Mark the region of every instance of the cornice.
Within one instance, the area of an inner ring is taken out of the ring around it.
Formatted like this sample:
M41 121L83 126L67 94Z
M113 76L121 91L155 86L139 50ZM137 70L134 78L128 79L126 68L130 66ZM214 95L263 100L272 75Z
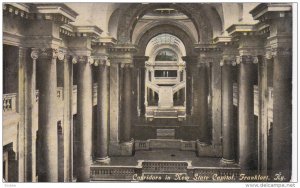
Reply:
M50 14L58 14L63 16L69 20L71 22L75 21L75 20L78 15L78 13L77 13L66 5L62 3L42 3L38 4L33 4L34 6L32 13Z
M284 12L291 12L292 10L292 5L289 3L262 3L258 5L253 9L250 12L255 20L258 20L263 21L267 19L271 19L279 16L280 17L284 17ZM275 14L277 13L282 13L280 14Z

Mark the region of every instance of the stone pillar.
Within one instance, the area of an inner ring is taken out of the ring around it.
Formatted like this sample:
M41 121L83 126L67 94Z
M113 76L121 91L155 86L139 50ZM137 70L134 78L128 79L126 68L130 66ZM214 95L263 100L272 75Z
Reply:
M119 142L120 136L119 126L120 118L120 86L119 88L120 82L120 76L119 74L120 70L120 66L118 63L112 62L110 68L110 117L110 140L109 155L113 154L116 152L113 148L117 146Z
M67 182L71 182L73 178L73 124L72 102L73 86L73 64L71 61L71 57L69 56L65 56L65 57L62 63L63 63L63 75L64 105L64 116L63 123L64 129L63 127L64 152L64 181Z
M258 147L259 145L258 152L258 166L261 174L266 175L267 175L267 165L268 161L267 156L268 156L267 152L268 130L268 88L267 77L268 79L267 70L267 65L269 60L265 58L262 56L259 57L258 75L259 103L259 112L258 116L259 120L258 137Z
M77 180L80 182L86 182L90 180L90 167L92 163L92 80L91 59L87 56L81 56L78 60L78 68L77 99L77 109L79 140L78 153L78 169Z
M42 65L39 74L39 78L42 84L40 85L39 92L39 126L40 150L40 155L39 176L39 181L46 182L58 182L58 165L57 126L57 120L56 116L57 108L57 85L56 60L58 53L56 49L47 48L39 51L38 63Z
M271 161L272 175L280 174L282 179L278 181L290 181L292 166L292 91L292 27L293 29L292 20L293 5L287 3L275 4L269 3L265 4L263 3L258 5L250 12L255 20L259 20L262 27L266 25L269 26L269 35L266 42L268 57L273 56L273 118L272 144L271 148L272 152Z
M211 94L212 114L212 125L213 129L212 132L212 136L213 144L216 145L221 145L221 117L222 119L221 112L222 101L221 98L221 88L222 84L221 73L220 58L215 58L212 64L211 88L212 92Z
M26 127L25 138L26 148L25 146L26 160L26 181L31 182L35 182L36 180L36 169L35 171L36 163L36 134L37 126L35 122L36 100L36 61L38 57L38 49L33 49L31 53L31 58L32 58L31 62L26 65L25 87L26 93L25 105L26 111L25 119L26 119L25 123Z
M223 147L223 151L222 160L221 161L226 164L229 163L234 163L235 154L234 143L235 134L233 124L234 126L233 117L233 88L232 65L235 65L235 61L224 59L221 61L222 71L222 129Z
M196 58L192 57L183 57L183 59L186 63L186 111L187 115L192 115L193 107L193 74L193 70L195 70L196 66Z
M30 148L31 144L30 142L31 138L31 135L27 135L27 129L31 131L31 125L29 121L31 121L32 113L26 113L31 106L31 101L27 101L27 97L31 97L30 93L29 95L25 83L31 84L31 81L27 81L26 78L28 76L27 71L27 67L29 63L27 61L27 49L25 48L19 47L18 70L18 107L17 112L19 113L20 117L18 134L20 142L18 144L18 154L17 152L18 158L18 182L23 182L31 180L31 174L32 170L31 161L31 152Z
M208 82L207 67L206 63L200 63L198 64L199 70L199 76L196 78L200 78L195 82L199 84L199 93L194 93L195 97L197 97L199 101L199 113L200 114L194 115L199 116L200 124L200 130L199 141L208 144L210 141L210 135L208 123L208 99L207 101L208 95Z
M110 160L108 156L108 138L109 120L108 122L109 114L109 62L104 61L106 62L101 62L99 66L98 78L98 82L97 109L97 126L96 147L96 161L102 163L108 163Z
M132 106L132 99L131 101L132 95L132 65L127 65L123 64L124 66L123 93L123 103L122 114L123 119L122 124L123 129L122 132L122 142L130 142L131 140L131 131L132 123L131 119L132 113L131 114Z
M256 153L255 155L256 147L256 141L257 135L255 135L256 130L254 124L254 91L253 87L255 66L253 62L255 58L252 56L240 56L238 62L240 62L239 85L238 113L239 135L239 162L242 170L254 170L256 166L255 161Z
M280 173L285 177L284 181L289 181L291 176L292 162L292 62L291 47L282 47L278 48L275 48L275 53L273 57L274 61L273 82L273 127L272 150L272 167L273 175Z

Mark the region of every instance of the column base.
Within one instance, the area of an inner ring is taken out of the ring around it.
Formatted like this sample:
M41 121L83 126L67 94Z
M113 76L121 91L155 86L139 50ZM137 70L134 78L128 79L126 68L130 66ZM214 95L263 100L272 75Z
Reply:
M110 142L109 151L109 156L131 156L133 155L134 147L134 140L132 139L131 141L120 143L114 142Z
M220 161L221 164L223 165L234 164L235 162L232 158L232 160L225 159L223 157Z
M222 147L219 145L214 145L202 142L198 140L196 142L196 153L198 157L221 157L222 155Z
M107 155L107 157L101 158L96 158L95 162L98 164L98 163L103 164L109 164L110 163L110 159Z

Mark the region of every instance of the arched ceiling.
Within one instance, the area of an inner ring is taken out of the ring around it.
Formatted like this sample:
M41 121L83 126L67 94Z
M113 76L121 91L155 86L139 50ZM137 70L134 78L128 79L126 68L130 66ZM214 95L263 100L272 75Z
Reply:
M185 47L182 41L177 37L173 35L165 33L161 34L160 34L152 38L149 42L146 47L145 54L145 56L149 56L150 57L156 54L154 53L157 52L157 49L161 49L163 45L163 48L167 48L171 49L177 53L177 55L184 56L186 56L186 52Z
M179 17L186 16L185 19L188 18L191 22L196 31L197 35L196 42L204 43L208 43L212 41L213 34L222 32L222 21L220 18L219 12L212 5L203 3L160 3L138 4L136 3L129 6L122 8L122 13L120 14L120 18L118 22L117 35L118 42L121 44L129 44L133 42L132 37L134 34L135 28L138 23L145 15L149 17L150 16L162 16L156 13L161 10L166 11L175 12L175 16ZM162 15L166 18L166 14Z
M172 35L176 37L182 41L182 45L184 46L186 53L186 55L193 55L194 52L193 47L194 41L191 38L187 33L186 31L181 28L178 27L173 25L163 25L161 26L157 26L150 29L139 39L141 40L136 41L135 45L136 45L138 50L137 55L142 56L144 56L146 53L146 48L150 41L155 37L161 34L167 34ZM175 47L173 48L178 48L177 45L171 45Z

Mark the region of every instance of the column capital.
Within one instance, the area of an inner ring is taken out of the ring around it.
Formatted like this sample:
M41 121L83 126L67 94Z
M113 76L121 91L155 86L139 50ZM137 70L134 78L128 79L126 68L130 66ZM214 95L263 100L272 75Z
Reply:
M94 62L94 61L93 57L89 56L73 56L72 61L73 64L80 63L88 63L92 65Z
M223 57L220 62L220 66L227 65L229 65L236 66L237 62L236 60L236 56L223 56Z
M242 63L251 64L251 63L256 64L258 63L258 56L246 55L242 55L240 56L236 56L236 63L238 64Z
M121 68L133 68L134 67L133 64L129 63L121 63L120 66L121 64Z
M62 49L52 48L32 48L31 51L31 57L33 60L40 59L56 59L63 60L65 55L65 53Z
M94 63L95 66L101 65L106 66L110 66L110 61L108 57L109 56L103 55L105 56L93 56L95 62Z
M292 48L284 47L268 47L270 48L266 48L265 58L268 59L273 59L271 58L276 57L281 56L279 57L291 56L292 54Z

